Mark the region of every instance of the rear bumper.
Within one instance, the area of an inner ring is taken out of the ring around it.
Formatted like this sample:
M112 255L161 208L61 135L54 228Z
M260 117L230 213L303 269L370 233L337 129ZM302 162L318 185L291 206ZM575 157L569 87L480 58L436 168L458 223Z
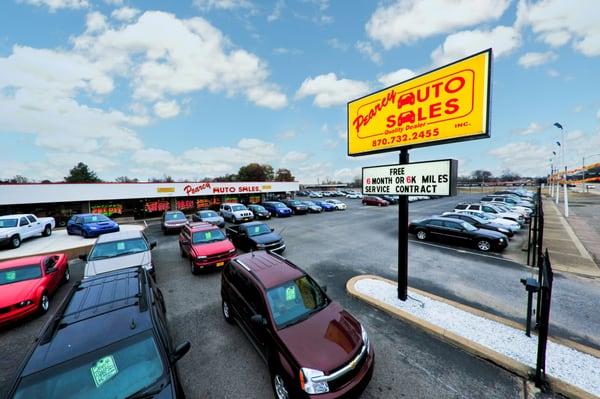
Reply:
M163 224L162 227L163 231L168 232L182 231L181 230L184 225L167 225Z

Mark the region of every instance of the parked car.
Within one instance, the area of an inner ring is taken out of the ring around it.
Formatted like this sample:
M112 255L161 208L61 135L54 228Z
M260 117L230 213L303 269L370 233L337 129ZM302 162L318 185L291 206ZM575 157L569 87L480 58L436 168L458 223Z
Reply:
M328 398L358 397L369 382L373 373L375 353L367 332L360 322L338 303L330 299L322 288L304 271L289 261L278 255L261 251L239 256L230 262L223 271L221 283L222 310L224 318L230 324L237 323L264 360L271 375L271 383L276 398L314 398L322 396Z
M238 223L245 222L253 220L254 216L253 214L245 205L237 203L226 203L220 205L220 212L224 219L232 223Z
M387 201L379 197L375 196L363 196L362 200L362 204L365 205L384 206L388 206L389 204Z
M347 205L344 203L336 199L330 199L325 201L335 206L336 210L345 210L347 209Z
M525 222L528 222L531 218L531 211L528 211L527 208L524 208L512 205L507 203L495 202L489 202L489 204L491 204L498 209L503 212L511 212L516 213L520 215L524 218ZM487 202L483 202L481 203L485 203Z
M270 213L276 217L283 217L292 216L293 211L283 203L278 201L266 201L261 204L264 208L268 210Z
M307 206L309 214L310 213L321 213L323 210L323 208L312 201L302 201L303 204Z
M238 226L230 226L225 229L225 233L235 246L235 247L247 252L252 251L258 251L263 250L277 252L281 254L285 249L285 243L279 234L275 233L273 228L262 222L251 222L245 223Z
M395 205L399 203L399 198L398 196L388 195L382 195L381 198L386 201L391 205Z
M335 194L331 191L325 191L321 192L322 196L325 197L333 197L334 195Z
M476 216L480 218L505 227L509 229L514 233L518 233L521 229L521 225L514 221L495 216L494 214L491 214L480 211L472 210L463 210L455 209L454 213L462 213Z
M79 256L82 260L87 262L84 269L84 278L92 277L98 274L104 273L136 266L142 266L155 278L155 271L152 260L151 251L158 243L149 241L144 232L135 230L105 234L99 237L88 254L83 254Z
M321 207L324 212L335 211L336 209L335 205L326 201L323 201L319 200L321 201L317 201L313 202L318 206Z
M309 192L307 191L299 191L295 194L298 196L308 196L309 194Z
M294 215L303 215L307 213L308 213L308 207L298 200L285 200L287 201L283 201L283 202L287 207L291 209Z
M192 216L192 222L204 222L209 223L215 225L219 227L224 227L225 223L224 218L216 212L212 210L202 210L195 212Z
M318 192L310 192L309 195L310 198L321 198L323 197L322 193Z
M443 217L461 220L466 222L472 225L477 228L482 229L494 231L504 234L509 238L514 236L514 233L509 227L502 224L498 224L483 218L477 216L459 212L445 212L440 216Z
M512 212L504 212L497 208L493 205L489 203L460 203L455 206L455 211L465 210L482 211L493 215L493 216L515 221L522 226L525 222L524 217L520 214Z
M271 212L270 212L261 205L257 204L250 204L249 206L248 204L248 209L253 213L254 217L255 220L262 219L270 219L271 217Z
M97 237L102 234L116 232L120 230L119 224L102 214L94 214L90 213L88 214L76 214L72 216L67 223L66 228L68 235L80 235L86 238L90 238Z
M86 398L175 398L184 396L175 364L189 351L190 343L186 342L174 348L166 326L165 308L162 294L143 268L131 268L104 274L76 283L55 315L45 326L17 373L16 379L9 390L8 397L14 399L37 398L59 398L63 399Z
M25 239L40 235L45 237L50 236L55 226L55 221L53 217L38 218L32 214L16 214L10 215L0 216L0 247L8 245L13 248L18 248Z
M167 211L163 213L161 220L161 228L164 234L168 234L174 232L180 232L183 227L189 223L184 213L180 211Z
M534 207L533 203L526 201L517 200L509 196L486 196L481 198L481 202L498 202L500 203L514 206L524 210L524 209L528 209L530 213L533 211Z
M508 244L508 237L504 234L489 230L479 229L466 222L444 217L432 217L427 219L411 222L408 229L409 233L414 234L418 240L437 240L446 243L473 246L483 252L494 251L502 251Z
M236 251L233 244L218 227L208 223L199 222L186 225L182 229L179 238L179 245L181 257L189 259L191 273L196 274L202 269L209 267L221 267L236 255Z
M67 262L67 257L63 254L37 256L21 258L0 262L0 326L36 313L44 313L48 311L50 304L50 299L61 283L69 282L70 274Z
M345 197L349 199L360 199L362 198L362 194L355 192L348 192Z

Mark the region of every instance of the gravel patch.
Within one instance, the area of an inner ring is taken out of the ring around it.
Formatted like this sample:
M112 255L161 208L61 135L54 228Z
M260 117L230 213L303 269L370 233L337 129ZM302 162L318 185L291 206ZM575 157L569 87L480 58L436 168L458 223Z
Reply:
M524 332L505 325L470 313L447 304L416 293L409 290L409 299L404 303L397 298L397 286L380 280L367 278L355 282L355 289L363 294L376 299L462 337L477 343L535 369L537 352L537 336L527 337ZM600 397L600 359L563 345L548 341L546 363L546 374L559 379L595 395Z

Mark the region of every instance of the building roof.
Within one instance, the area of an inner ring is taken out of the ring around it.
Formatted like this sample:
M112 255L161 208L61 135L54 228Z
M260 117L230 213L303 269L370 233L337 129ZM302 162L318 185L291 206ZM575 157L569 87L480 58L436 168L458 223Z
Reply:
M266 289L272 288L301 277L306 274L302 270L281 256L264 251L257 251L238 256L235 260L243 267L257 278Z

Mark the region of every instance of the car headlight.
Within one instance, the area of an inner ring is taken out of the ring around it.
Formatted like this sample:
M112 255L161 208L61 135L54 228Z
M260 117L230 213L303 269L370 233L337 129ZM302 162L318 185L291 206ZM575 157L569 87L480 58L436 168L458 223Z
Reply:
M98 228L95 226L90 226L91 231L92 230L96 230Z
M197 256L197 259L202 260L202 259L206 259L208 257L206 256Z
M361 333L363 342L367 349L367 352L371 351L370 350L370 344L367 332L366 331L362 325L361 326Z
M329 392L328 382L313 382L312 379L314 377L319 377L324 376L324 373L321 371L308 368L302 368L299 373L300 383L302 390L309 394L320 394Z
M257 244L257 248L259 249L263 249L266 248L266 245L262 244Z
M499 228L498 231L504 233L509 233L509 230L503 228Z
M229 250L230 255L231 254L235 252L235 248L233 248Z
M8 234L4 233L5 234L0 234L0 238L8 238L9 236Z
M19 308L27 306L32 304L34 302L31 300L25 300L27 301L22 301L15 305Z

